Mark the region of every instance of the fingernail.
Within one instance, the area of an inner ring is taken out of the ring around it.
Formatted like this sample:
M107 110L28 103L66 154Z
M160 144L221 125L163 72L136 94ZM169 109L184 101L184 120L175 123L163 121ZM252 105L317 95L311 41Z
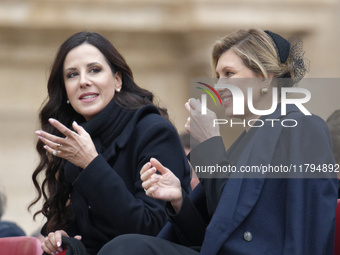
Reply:
M57 243L57 247L60 247L61 244L59 240Z
M36 131L35 134L40 136L42 134L41 131Z
M62 249L64 248L60 247L57 249L61 252L64 250Z
M53 118L49 118L49 122L52 123L55 121Z
M78 123L76 121L72 122L76 125L78 125Z
M44 145L43 148L46 149L47 149L47 145Z
M55 255L52 251L51 254L51 255Z

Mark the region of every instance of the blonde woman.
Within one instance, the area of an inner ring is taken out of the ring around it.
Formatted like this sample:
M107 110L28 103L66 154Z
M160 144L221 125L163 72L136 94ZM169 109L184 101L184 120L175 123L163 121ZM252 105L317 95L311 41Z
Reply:
M103 247L99 255L159 254L184 255L203 254L208 255L223 254L227 255L266 254L274 255L333 254L334 240L334 223L337 193L337 179L328 172L318 175L308 174L306 165L324 165L331 166L335 163L333 158L330 133L324 121L315 115L306 115L295 105L281 105L278 91L294 86L304 75L307 69L300 42L296 40L291 42L272 32L258 29L249 29L230 34L215 43L212 54L214 67L217 77L232 84L247 97L251 87L253 109L246 103L237 109L233 105L237 99L230 89L222 88L218 89L227 117L235 117L253 125L247 125L244 131L226 152L218 127L213 128L211 120L216 119L216 115L208 110L206 116L201 114L201 102L192 98L186 105L191 114L185 128L201 143L191 151L190 163L193 167L205 165L210 166L231 167L236 171L214 178L207 178L200 176L200 183L189 196L181 189L180 182L170 171L166 165L162 165L157 159L153 159L142 168L141 177L148 196L168 202L167 209L171 222L161 232L157 238L138 235L129 235L118 237ZM255 174L243 171L254 166L288 167L301 167L301 172L280 174L273 173ZM272 112L264 115L256 114L272 108ZM243 114L234 114L240 108L244 108ZM282 108L286 106L286 112L282 113ZM288 128L288 120L293 121ZM161 176L155 174L156 170L160 172ZM276 102L273 95L276 90Z

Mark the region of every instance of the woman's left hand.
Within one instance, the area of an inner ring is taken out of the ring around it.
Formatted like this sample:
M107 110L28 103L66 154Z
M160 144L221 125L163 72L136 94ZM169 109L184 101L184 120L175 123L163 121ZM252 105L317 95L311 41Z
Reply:
M51 118L48 122L66 136L65 138L59 137L46 132L41 130L35 131L41 141L45 144L44 148L53 155L58 157L63 158L76 165L82 168L86 168L94 158L98 156L96 149L90 136L84 129L75 122L73 122L72 126L74 131L69 129L57 120Z

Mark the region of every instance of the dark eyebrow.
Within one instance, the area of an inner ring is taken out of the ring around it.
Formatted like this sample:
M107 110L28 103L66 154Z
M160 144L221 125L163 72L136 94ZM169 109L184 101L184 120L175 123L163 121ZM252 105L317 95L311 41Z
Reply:
M98 62L94 62L87 64L87 68L88 67L99 64L100 65L102 65Z
M65 69L64 73L65 75L67 71L73 71L77 69L73 67Z
M64 73L65 75L66 71L73 71L78 69L74 67L70 67L70 68L65 69ZM93 62L88 64L87 63L87 67L91 67L91 66L99 64L100 65L102 65L98 62Z

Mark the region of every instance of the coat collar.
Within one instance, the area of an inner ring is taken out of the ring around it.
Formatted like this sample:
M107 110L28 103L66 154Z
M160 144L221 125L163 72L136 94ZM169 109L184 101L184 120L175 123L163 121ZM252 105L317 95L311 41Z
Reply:
M158 110L155 106L151 105L146 105L136 111L131 118L124 128L121 133L110 145L103 153L103 157L107 160L111 157L115 155L116 155L116 148L122 148L126 146L135 128L138 123L145 115L152 114L159 114Z

